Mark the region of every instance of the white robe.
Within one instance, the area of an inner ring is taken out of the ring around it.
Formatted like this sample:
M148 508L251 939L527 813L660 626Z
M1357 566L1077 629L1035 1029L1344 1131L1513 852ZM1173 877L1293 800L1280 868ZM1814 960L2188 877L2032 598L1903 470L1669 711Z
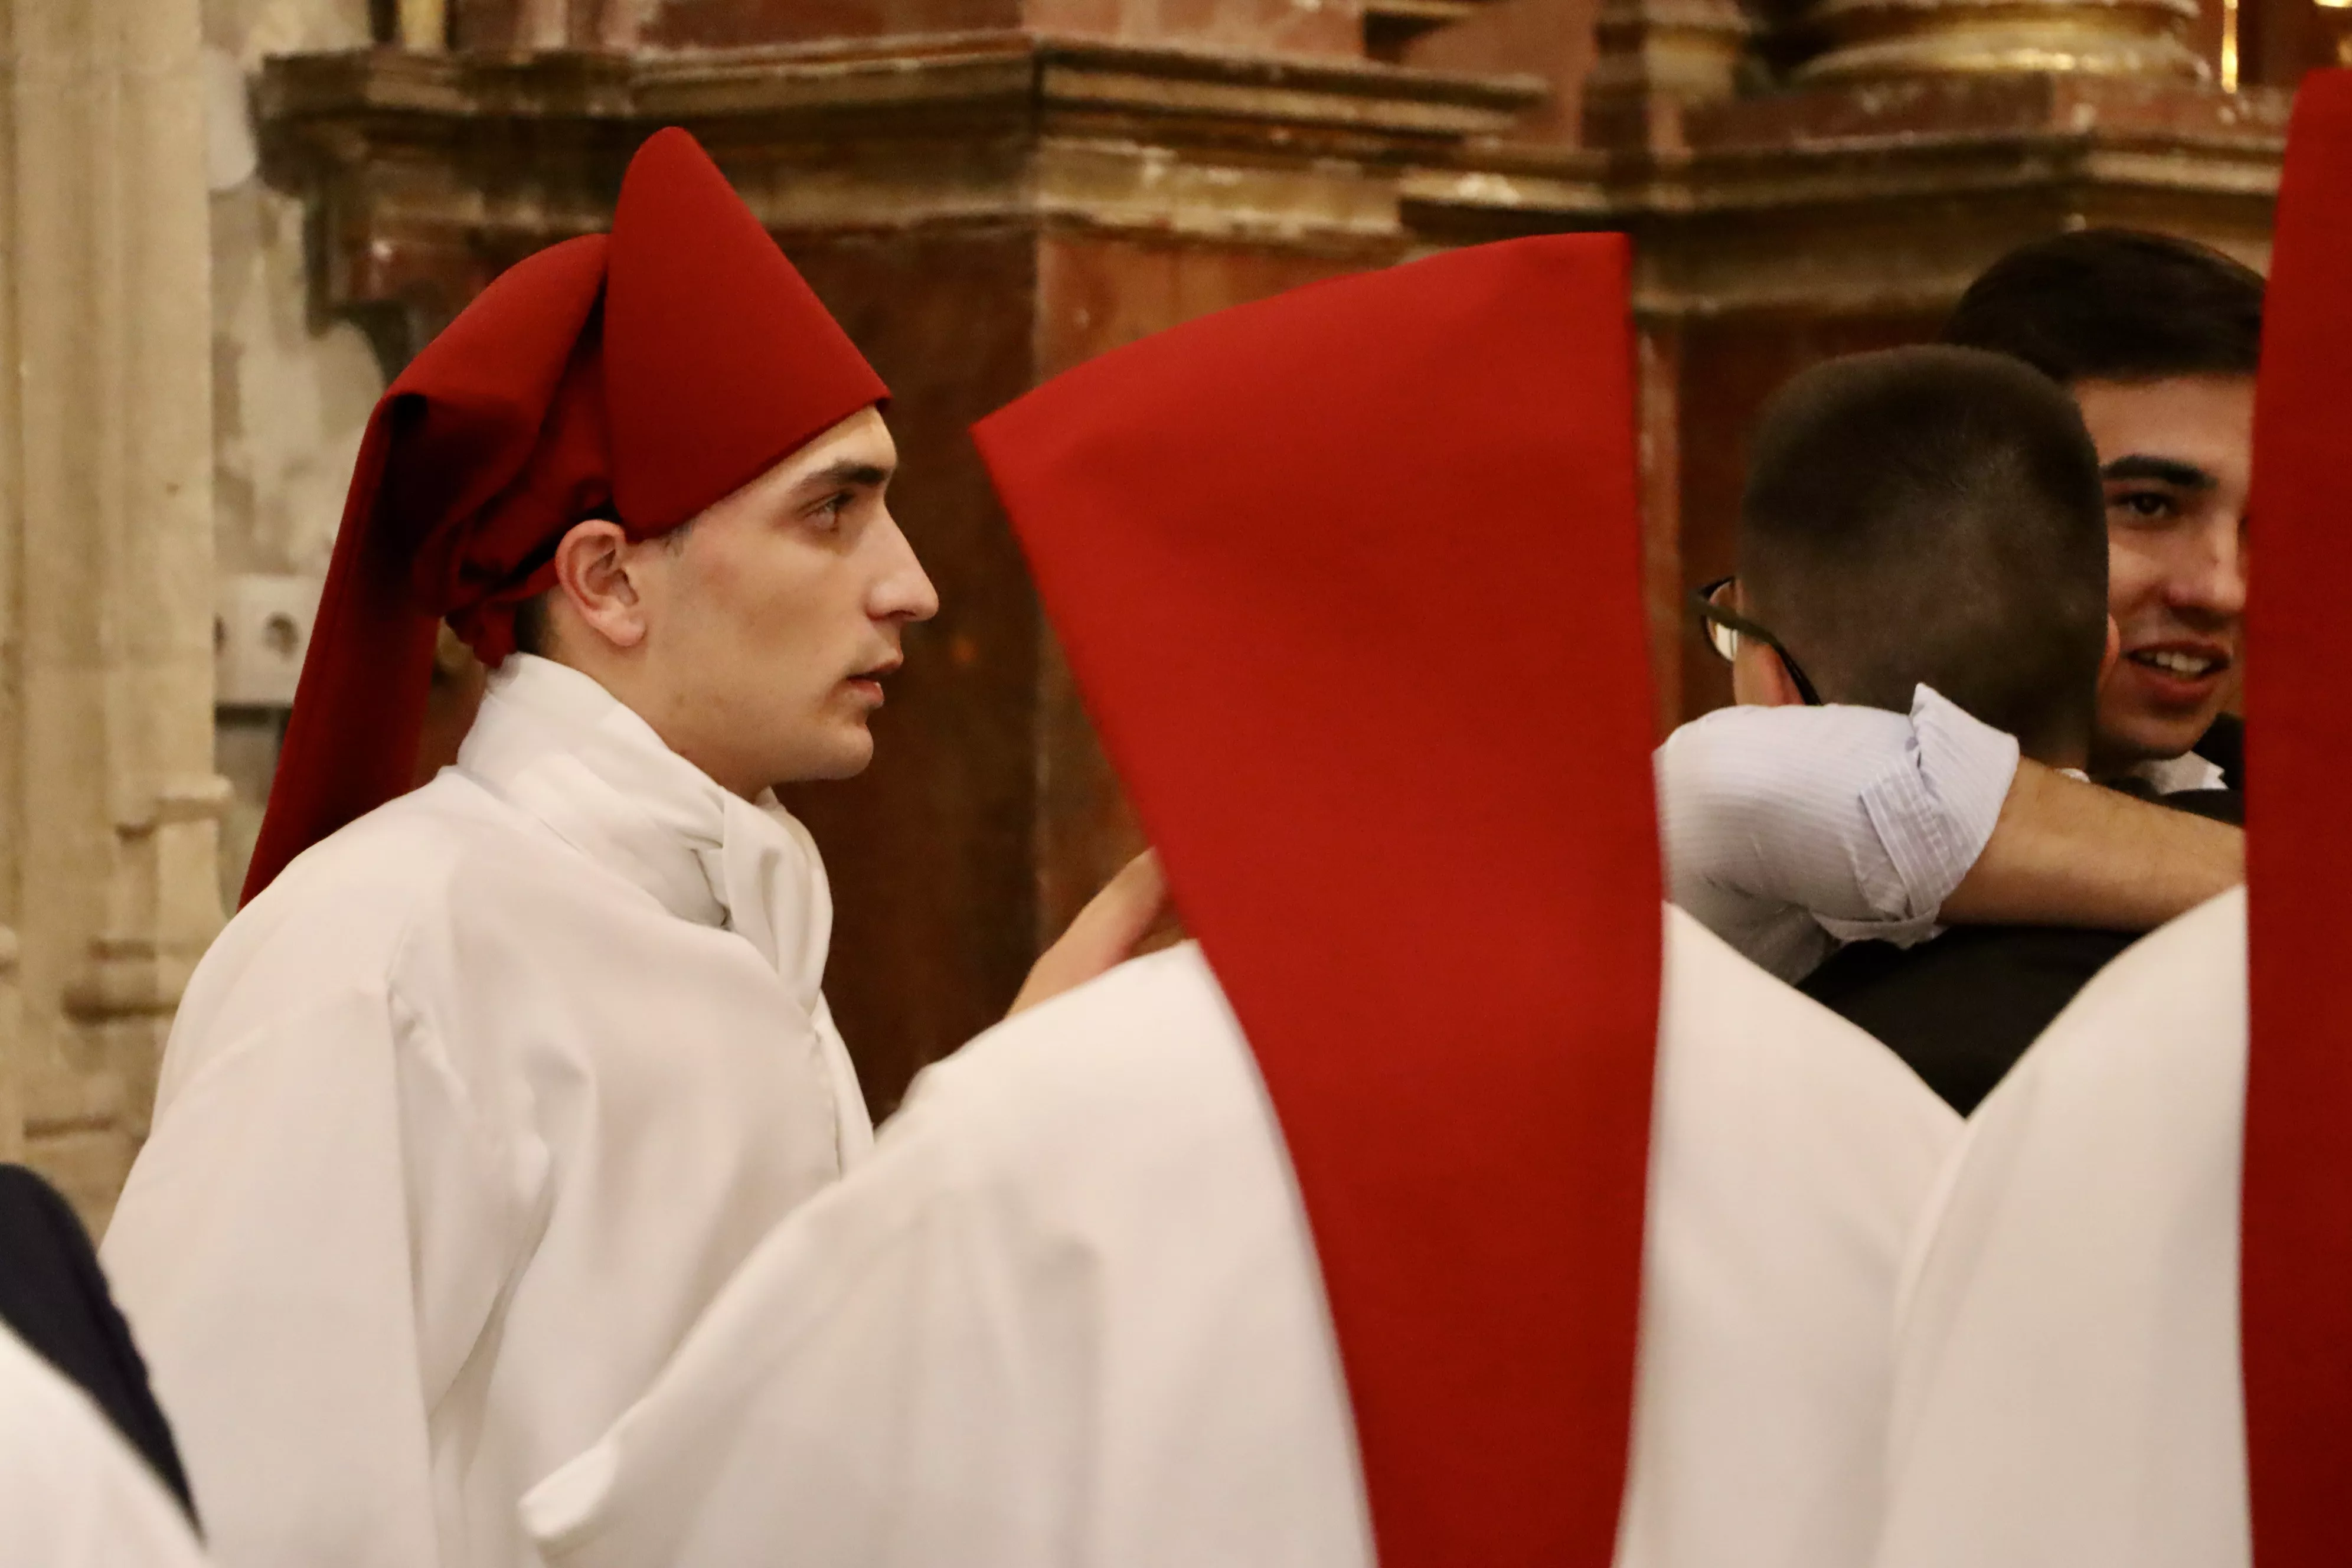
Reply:
M177 1503L87 1396L0 1323L0 1563L21 1568L199 1568L205 1558Z
M1890 1459L1891 1493L1881 1568L2242 1568L2251 1562L2239 1337L2238 1245L2248 1035L2244 893L2224 894L2141 941L2094 979L1972 1117L1969 1140L1906 1295Z
M1348 1405L1303 1217L1246 1046L1196 947L1145 959L999 1028L925 1075L868 1166L778 1229L733 1283L654 1390L605 1439L531 1492L524 1513L560 1568L909 1567L1355 1568L1372 1560ZM1680 912L1671 912L1633 1478L1620 1560L1641 1568L1860 1567L1874 1537L1895 1286L1910 1225L1959 1132L1958 1119L1882 1047L1746 963Z
M595 1438L648 1384L723 1282L783 1214L835 1179L871 1142L864 1102L819 991L832 909L814 843L782 809L730 796L583 675L525 656L502 668L455 768L312 848L230 924L193 977L165 1057L152 1135L131 1172L102 1254L179 1437L215 1554L228 1568L468 1568L530 1562L515 1504L527 1483Z

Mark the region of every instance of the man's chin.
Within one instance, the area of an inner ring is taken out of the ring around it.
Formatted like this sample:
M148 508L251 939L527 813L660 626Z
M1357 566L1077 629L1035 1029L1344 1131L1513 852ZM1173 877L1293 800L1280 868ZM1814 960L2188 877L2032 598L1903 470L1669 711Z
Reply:
M864 772L874 759L875 741L860 721L830 739L822 754L809 758L797 776L802 780L813 782L852 778Z
M2104 714L2095 750L2094 772L2108 774L2123 773L2141 763L2169 761L2192 750L2218 715L2218 708L2188 715L2136 713L2117 721Z

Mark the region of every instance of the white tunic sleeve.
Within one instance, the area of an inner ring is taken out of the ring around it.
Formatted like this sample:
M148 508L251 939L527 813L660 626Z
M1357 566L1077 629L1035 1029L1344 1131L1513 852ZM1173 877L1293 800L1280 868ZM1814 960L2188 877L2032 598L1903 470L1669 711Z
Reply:
M436 1530L435 1491L426 1432L504 1279L513 1216L480 1195L511 1183L462 1179L500 1161L482 1119L436 1068L436 1045L382 993L352 988L278 1019L217 1050L177 1080L120 1202L101 1255L176 1432L212 1548L236 1568L419 1568L464 1559ZM440 1280L432 1301L418 1299L419 1274Z
M204 1557L178 1506L84 1394L0 1324L0 1562L42 1568L198 1568Z
M1750 960L1786 980L1801 979L1843 941L1879 939L1908 943L1933 934L1939 908L1981 854L2017 770L2019 744L1921 685L1909 715L1857 706L1727 708L1682 726L1657 750L1654 765L1672 900Z

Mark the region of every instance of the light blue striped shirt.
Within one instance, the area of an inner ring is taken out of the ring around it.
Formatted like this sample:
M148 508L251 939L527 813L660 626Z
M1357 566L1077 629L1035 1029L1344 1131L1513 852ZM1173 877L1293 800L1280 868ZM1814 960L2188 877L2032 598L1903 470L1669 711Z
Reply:
M1909 945L1937 934L1936 916L1988 842L2019 763L2019 742L1920 685L1907 715L1864 706L1736 707L1717 710L1676 729L1654 756L1670 898L1743 954L1786 981L1801 980L1845 942L1875 938Z

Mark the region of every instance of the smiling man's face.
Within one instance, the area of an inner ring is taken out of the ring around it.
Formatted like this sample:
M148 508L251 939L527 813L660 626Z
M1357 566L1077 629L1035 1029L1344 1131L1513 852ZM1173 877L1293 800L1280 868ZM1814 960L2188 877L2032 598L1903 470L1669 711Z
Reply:
M2101 459L2110 543L2109 606L2120 632L2121 655L2101 689L2094 770L2114 773L2143 761L2179 756L2193 746L2236 690L2246 592L2245 528L2254 384L2251 375L2196 375L2142 382L2078 381L2071 386Z

